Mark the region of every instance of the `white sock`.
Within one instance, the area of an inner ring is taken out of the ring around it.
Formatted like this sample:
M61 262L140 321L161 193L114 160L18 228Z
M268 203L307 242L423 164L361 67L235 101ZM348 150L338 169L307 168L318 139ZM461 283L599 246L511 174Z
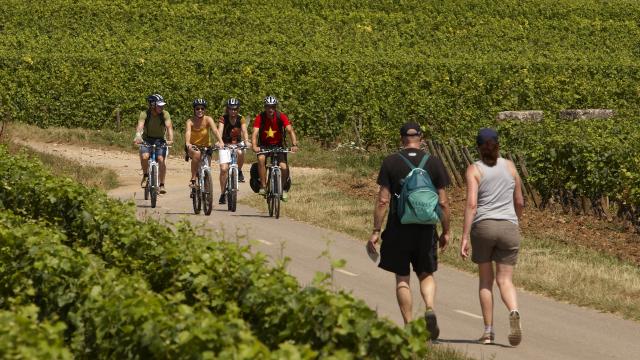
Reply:
M484 327L484 332L487 333L491 333L492 331L492 325L489 325Z

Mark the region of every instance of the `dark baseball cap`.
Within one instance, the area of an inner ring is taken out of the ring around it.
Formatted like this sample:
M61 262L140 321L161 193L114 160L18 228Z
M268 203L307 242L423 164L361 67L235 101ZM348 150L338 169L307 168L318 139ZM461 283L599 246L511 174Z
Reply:
M495 143L499 143L498 139L498 135L496 131L494 129L488 128L481 128L478 132L478 134L476 138L476 141L477 145L482 145L486 142L492 139Z
M403 136L408 136L421 135L422 131L420 125L416 123L410 122L408 122L403 125L400 130L400 135Z

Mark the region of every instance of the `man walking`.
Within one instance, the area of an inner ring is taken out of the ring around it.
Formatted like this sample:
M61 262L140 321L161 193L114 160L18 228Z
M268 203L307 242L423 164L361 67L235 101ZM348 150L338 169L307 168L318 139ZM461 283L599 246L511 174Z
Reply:
M396 282L396 294L401 313L405 324L412 320L412 296L410 288L410 263L419 280L421 293L426 308L425 319L432 340L438 339L439 331L434 310L434 301L436 286L433 274L437 269L437 241L442 249L446 248L450 235L449 230L450 209L445 187L449 185L450 180L442 162L439 158L427 154L420 149L422 134L420 126L415 123L407 123L401 127L402 150L385 158L382 164L377 181L380 186L374 211L373 231L366 249L371 253L376 253L376 243L382 238L380 250L381 259L379 267L395 274ZM414 167L418 167L422 163L438 195L439 217L442 227L442 234L437 238L436 225L411 223L404 225L398 215L397 196L401 193L403 181ZM388 205L390 209L385 229L381 234L381 228ZM429 157L423 162L425 156Z

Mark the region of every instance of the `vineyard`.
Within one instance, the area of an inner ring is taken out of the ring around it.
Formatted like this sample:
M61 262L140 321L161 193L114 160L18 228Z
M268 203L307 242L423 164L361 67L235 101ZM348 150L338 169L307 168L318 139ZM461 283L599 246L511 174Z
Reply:
M479 125L490 123L498 110L541 109L553 118L559 109L592 107L613 108L623 117L636 117L635 103L640 93L640 72L637 66L640 4L636 1L540 0L524 3L517 1L382 1L366 3L359 1L279 1L161 2L151 9L145 1L60 1L49 2L8 0L0 11L0 85L3 89L0 107L5 117L44 126L114 128L117 115L125 126L132 126L147 94L158 91L166 97L179 129L190 114L190 100L199 95L218 105L230 95L241 98L246 112L255 113L261 109L260 101L267 93L279 97L301 133L317 139L333 141L342 137L353 138L356 126L363 143L372 145L391 141L399 124L412 118L426 125L435 138L463 137L471 134Z

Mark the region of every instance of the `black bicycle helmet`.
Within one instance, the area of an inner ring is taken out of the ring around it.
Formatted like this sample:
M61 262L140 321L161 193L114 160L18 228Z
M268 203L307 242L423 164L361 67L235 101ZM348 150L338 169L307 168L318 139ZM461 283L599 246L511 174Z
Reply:
M274 106L278 104L278 100L273 96L268 96L264 98L264 105L267 106Z
M207 107L207 103L205 99L201 98L198 98L194 100L192 104L194 108L198 106L202 106L206 108Z
M239 107L240 105L240 101L236 98L231 98L227 100L226 105L228 107L232 108Z

